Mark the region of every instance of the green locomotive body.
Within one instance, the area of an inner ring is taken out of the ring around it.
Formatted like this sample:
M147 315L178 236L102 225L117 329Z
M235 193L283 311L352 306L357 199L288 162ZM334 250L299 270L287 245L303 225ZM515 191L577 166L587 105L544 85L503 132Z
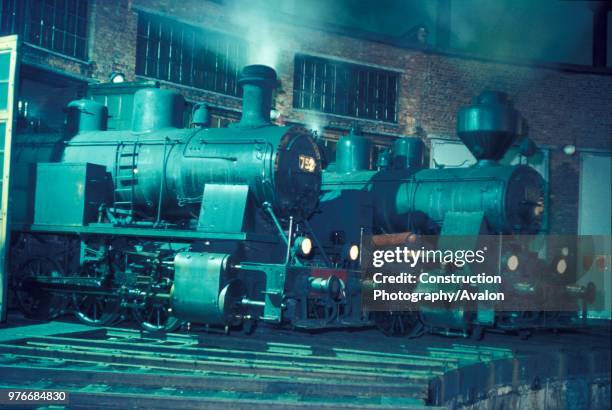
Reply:
M497 163L516 140L524 135L524 121L503 93L483 92L471 106L461 109L458 115L457 134L476 159L476 165L460 168L424 168L423 141L417 137L397 139L390 151L380 156L377 171L370 164L370 149L368 140L352 132L338 140L336 162L323 171L322 194L318 212L312 216L313 229L332 260L339 260L345 252L347 244L367 242L374 244L415 246L421 236L440 250L473 250L480 242L503 243L489 273L505 278L507 294L530 300L532 306L546 292L553 297L569 300L570 312L504 312L504 306L490 303L468 308L458 305L447 308L419 306L416 321L414 312L404 311L377 312L375 316L380 327L387 332L409 332L417 321L429 330L447 334L469 334L473 329L492 328L515 331L537 327L568 327L581 322L581 309L593 296L593 287L576 289L572 282L572 275L559 271L554 262L537 256L524 241L530 240L540 233L545 210L545 181L535 169L525 165L502 165ZM470 267L429 266L442 276L452 274L474 275ZM409 290L415 292L433 292L450 287L418 285ZM523 291L528 288L533 291L529 295Z
M48 146L18 143L16 202L32 206L14 224L15 239L13 287L23 310L31 316L51 317L71 308L83 322L96 325L110 324L130 311L146 330L171 330L182 322L227 326L258 321L308 328L367 325L368 316L359 309L359 273L327 264L314 265L307 260L313 244L305 221L317 206L321 181L320 153L309 131L299 127L278 127L269 122L272 89L277 78L274 70L264 66L247 66L240 77L244 93L243 118L234 128L180 128L184 101L178 93L149 87L135 93L132 130L110 131L106 129L107 108L91 100L79 100L68 105L67 135Z

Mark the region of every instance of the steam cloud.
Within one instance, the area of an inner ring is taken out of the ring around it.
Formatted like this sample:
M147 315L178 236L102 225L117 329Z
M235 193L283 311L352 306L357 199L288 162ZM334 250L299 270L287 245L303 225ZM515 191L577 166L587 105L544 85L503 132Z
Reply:
M247 64L264 64L278 69L280 50L288 47L287 40L291 38L290 27L278 20L284 15L300 15L301 2L292 0L277 2L235 0L228 2L231 10L228 15L232 24L237 26L244 30L242 34L248 43Z

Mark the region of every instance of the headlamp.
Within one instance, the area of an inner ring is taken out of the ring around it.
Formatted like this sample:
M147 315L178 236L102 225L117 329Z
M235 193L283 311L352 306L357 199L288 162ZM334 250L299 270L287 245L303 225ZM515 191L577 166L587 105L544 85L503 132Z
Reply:
M358 245L351 245L348 251L348 256L351 261L355 261L358 260L359 256L360 250Z
M305 236L301 236L296 239L295 244L295 249L299 252L301 256L306 256L310 255L313 249L313 245L312 241L309 237Z

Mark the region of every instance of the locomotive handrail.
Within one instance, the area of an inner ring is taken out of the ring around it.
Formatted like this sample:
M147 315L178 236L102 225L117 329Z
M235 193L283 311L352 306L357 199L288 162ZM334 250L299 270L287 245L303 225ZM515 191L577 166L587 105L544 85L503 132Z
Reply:
M201 145L236 145L253 144L251 145L259 144L266 145L266 152L271 146L270 142L263 139L243 139L245 140L238 139L231 141L211 141L203 139L197 142ZM236 157L222 156L214 156L198 155L188 151L188 149L191 144L192 137L185 145L183 152L183 156L187 158L195 158L218 159L225 159L233 161L237 161L239 159Z
M220 159L235 162L239 159L238 158L234 156L197 156L197 158L210 159ZM194 156L189 156L185 155L185 157L193 158L192 157Z
M429 178L421 177L418 180L412 176L409 176L405 178L400 178L384 180L377 180L378 183L383 182L416 182L420 181L433 182L445 182L446 179L438 177L433 178ZM352 180L350 181L340 180L325 182L324 181L323 186L332 185L353 185L361 183L369 185L373 185L373 181L370 179L365 179L357 181ZM476 181L487 180L504 181L504 179L499 177L489 176L472 176L470 177L462 177L462 181ZM515 165L510 165L513 167Z
M326 263L327 267L331 267L332 265L331 261L325 251L323 247L319 241L314 231L311 226L306 219L303 221L307 229L308 229L315 244L319 249L320 250L325 263Z
M263 182L268 184L269 186L272 182L268 176L268 172L273 178L274 174L274 170L272 168L268 170L266 169L265 164L265 160L267 157L269 152L270 158L271 159L273 154L274 147L268 141L265 146L265 150L263 154L262 158L264 161L264 165L262 168L262 173L261 177ZM269 162L270 167L274 167L276 165L271 161Z
M289 245L289 241L276 216L273 211L272 206L269 202L265 201L262 205L262 206L266 212L268 212L281 237L281 238L287 246Z
M197 141L201 144L242 144L246 143L257 144L269 144L269 142L263 139L247 139L241 140L239 137L234 140L211 141L202 139L203 140Z
M293 227L294 221L293 216L289 216L289 226L287 238L287 247L286 252L285 265L289 265L291 258L291 249L292 243Z
M169 138L165 138L164 150L163 153L163 163L162 178L160 178L160 184L158 202L156 220L153 226L158 226L161 220L161 216L163 199L164 188L166 180L167 167L167 163L170 156L168 152L168 144Z
M114 146L124 144L132 144L137 142L141 145L163 145L167 143L166 140L137 140L127 141L122 140L118 141L91 141L83 142L75 141L77 142L67 141L62 142L67 146ZM180 144L182 141L178 139L168 140L173 144Z

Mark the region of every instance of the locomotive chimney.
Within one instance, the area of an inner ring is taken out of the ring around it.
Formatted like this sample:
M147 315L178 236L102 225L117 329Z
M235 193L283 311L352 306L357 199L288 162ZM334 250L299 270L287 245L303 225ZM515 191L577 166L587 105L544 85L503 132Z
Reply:
M270 124L270 117L272 97L272 91L276 83L276 72L270 67L263 65L250 65L243 68L239 81L243 89L243 103L242 116L238 125L241 127L258 127Z
M523 135L524 121L519 112L515 109L505 93L496 91L483 91L479 96L475 98L471 106L461 108L458 113L457 120L457 132L458 136L478 161L478 165L492 164L501 159L519 136Z

